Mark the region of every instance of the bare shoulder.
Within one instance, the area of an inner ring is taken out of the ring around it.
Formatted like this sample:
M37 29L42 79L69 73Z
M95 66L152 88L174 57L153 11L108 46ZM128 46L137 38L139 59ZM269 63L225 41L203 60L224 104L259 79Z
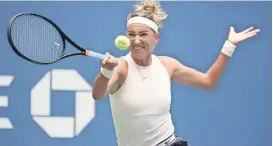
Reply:
M179 64L181 63L176 59L168 56L158 56L158 57L162 63L165 67L171 67L172 68L178 65Z
M159 59L162 63L168 72L171 77L173 73L177 67L179 63L179 61L171 57L167 56L158 56Z
M158 57L162 62L163 63L168 64L172 64L178 61L174 58L167 56L158 56Z

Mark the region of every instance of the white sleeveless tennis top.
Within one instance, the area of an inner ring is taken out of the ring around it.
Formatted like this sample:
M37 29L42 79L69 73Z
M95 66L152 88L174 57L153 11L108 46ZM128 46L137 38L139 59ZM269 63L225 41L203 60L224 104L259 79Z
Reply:
M124 83L118 91L114 94L110 95L110 101L112 110L112 114L115 128L118 146L154 146L160 142L164 140L174 133L174 128L169 110L170 110L171 98L171 93L170 88L171 86L169 74L159 59L154 54L152 57L152 63L149 67L138 66L133 60L130 53L123 57L128 63L128 72L127 77Z

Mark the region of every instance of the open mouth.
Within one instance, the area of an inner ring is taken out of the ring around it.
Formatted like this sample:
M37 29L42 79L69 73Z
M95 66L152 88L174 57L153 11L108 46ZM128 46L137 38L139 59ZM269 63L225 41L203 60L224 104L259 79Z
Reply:
M140 50L144 48L141 46L136 46L134 47L136 50Z

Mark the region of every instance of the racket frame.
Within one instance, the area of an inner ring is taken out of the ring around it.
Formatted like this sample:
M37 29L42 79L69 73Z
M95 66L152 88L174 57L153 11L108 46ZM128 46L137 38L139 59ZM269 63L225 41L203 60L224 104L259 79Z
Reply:
M60 60L71 56L81 55L86 56L88 55L88 51L85 49L84 49L78 45L67 36L54 22L47 18L41 15L33 13L20 13L14 16L13 16L9 22L8 27L8 33L7 31L8 39L9 43L14 52L21 57L30 62L38 64L51 64L55 63ZM62 53L58 59L54 61L46 63L35 61L28 58L18 51L18 50L15 46L12 40L11 34L12 34L11 30L12 24L16 18L21 16L22 15L32 15L41 18L49 23L57 30L60 35L62 39L63 46L63 50ZM66 45L66 41L67 41L73 46L81 52L76 53L66 54L65 56Z

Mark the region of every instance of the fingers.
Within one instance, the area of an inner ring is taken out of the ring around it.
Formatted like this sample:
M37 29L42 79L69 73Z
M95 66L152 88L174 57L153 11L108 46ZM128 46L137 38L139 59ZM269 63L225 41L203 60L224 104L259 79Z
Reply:
M102 60L101 64L104 65L107 63L110 58L110 54L107 52L105 54L106 58L103 60Z
M254 27L249 27L249 28L241 32L245 34L252 30Z
M249 28L241 32L245 34L248 34L248 33L257 33L260 32L260 29L254 29L254 27L249 27ZM254 30L253 29L254 29Z
M101 66L104 68L111 70L116 66L117 62L118 62L116 58L112 56L107 52L105 54L106 58L105 59L101 61Z
M250 31L246 33L247 37L249 38L257 35L260 31L260 29L257 29Z

